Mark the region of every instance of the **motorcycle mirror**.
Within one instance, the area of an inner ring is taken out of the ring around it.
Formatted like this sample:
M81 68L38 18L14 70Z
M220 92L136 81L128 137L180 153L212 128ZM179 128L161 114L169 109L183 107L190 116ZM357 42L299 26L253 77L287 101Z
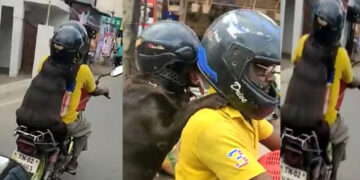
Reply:
M119 66L118 66L115 68L110 72L110 76L115 77L121 75L123 72L123 66L121 65Z
M13 160L5 156L0 155L0 179L19 180L30 180L30 179L27 172L26 171L20 164Z

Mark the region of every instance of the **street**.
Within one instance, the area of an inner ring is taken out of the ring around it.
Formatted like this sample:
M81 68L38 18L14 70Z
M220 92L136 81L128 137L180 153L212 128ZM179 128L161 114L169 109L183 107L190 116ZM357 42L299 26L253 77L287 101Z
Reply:
M76 176L65 174L61 178L65 180L121 180L122 178L122 96L122 76L116 77L106 77L101 80L99 85L109 87L111 99L109 100L103 96L99 97L92 97L89 102L86 111L83 113L92 124L92 133L89 140L88 151L83 152L80 156L78 170ZM16 126L15 115L15 111L20 105L25 92L20 90L20 93L15 94L10 98L0 101L0 154L10 156L15 149L15 138L12 134Z
M340 166L338 178L342 180L347 180L358 179L358 170L360 166L360 153L359 155L360 147L360 140L357 138L360 136L360 132L358 128L360 127L360 120L359 122L360 112L359 110L360 106L360 90L356 89L352 90L347 90L345 96L340 112L346 123L349 129L349 141L347 147L346 155L346 159Z
M360 166L360 153L358 153L360 150L360 140L356 138L360 137L360 132L358 128L360 125L360 120L359 122L360 112L359 110L360 106L360 90L357 89L351 90L350 89L346 91L342 106L340 112L346 123L349 129L349 141L347 146L346 155L346 159L340 166L338 174L338 180L349 180L358 179L358 175L357 171ZM282 63L287 60L282 60L281 85L281 105L286 97L286 92L289 80L292 74L292 67L286 62ZM287 65L283 66L283 64L287 64ZM288 68L282 68L286 66Z

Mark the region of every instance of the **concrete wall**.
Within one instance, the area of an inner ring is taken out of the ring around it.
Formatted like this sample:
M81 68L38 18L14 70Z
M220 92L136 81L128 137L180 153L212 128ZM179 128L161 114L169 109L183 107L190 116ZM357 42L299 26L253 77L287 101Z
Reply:
M95 1L96 0L77 0L78 2L89 3L93 5L94 5ZM101 1L103 0L99 0L97 1Z
M42 25L38 25L38 29L36 43L34 61L33 68L32 77L36 76L37 72L37 68L41 59L45 56L50 54L49 43L50 40L54 33L54 27Z
M49 20L49 26L51 26L55 27L55 29L59 27L59 26L65 22L67 22L69 19L69 15L70 17L69 13L63 11L55 10L55 8L51 8L51 10Z
M10 56L11 44L11 40L13 21L13 8L4 6L2 9L1 14L2 12L1 17L2 19L0 29L0 55L0 67L10 68Z
M294 52L297 45L298 41L301 37L302 35L303 19L303 15L304 1L302 0L295 0L295 4L294 19L293 33L292 42L292 48L291 52Z
M11 37L11 44L9 44L10 50L6 51L10 53L9 76L14 77L18 75L19 70L21 66L23 42L23 35L24 27L23 29L24 15L28 21L28 19L35 25L42 23L46 23L47 6L49 2L48 0L26 0L26 4L23 0L1 0L2 6L7 6L14 7L13 19L12 28L12 34L6 37ZM56 26L60 25L63 21L68 19L68 15L65 13L70 11L69 6L62 0L52 0L51 4L52 4L55 13L50 17L50 24ZM45 49L48 49L49 42L47 40ZM31 6L31 8L25 8L25 4ZM31 9L36 6L38 8ZM60 13L56 13L57 10ZM44 47L41 48L44 49Z
M96 8L97 8L101 11L105 12L112 11L114 10L115 14L115 16L122 17L123 17L123 0L97 0L97 3Z
M46 22L46 12L44 7L38 6L31 6L31 10L30 7L26 9L24 18L34 25L41 24L45 24Z
M291 54L292 52L292 42L293 30L294 18L295 0L286 0L285 9L284 25L282 33L283 33L282 45L282 52L287 54ZM285 1L280 2L282 3L285 2Z
M24 12L24 3L23 1L19 1L14 7L13 26L12 40L11 44L10 67L9 76L12 77L16 77L18 74L19 70L21 66L22 54L23 35L24 29L23 30Z
M281 38L280 47L282 53L283 51L282 49L283 45L284 29L285 13L285 6L286 2L285 0L281 0L280 5L280 22L281 34Z

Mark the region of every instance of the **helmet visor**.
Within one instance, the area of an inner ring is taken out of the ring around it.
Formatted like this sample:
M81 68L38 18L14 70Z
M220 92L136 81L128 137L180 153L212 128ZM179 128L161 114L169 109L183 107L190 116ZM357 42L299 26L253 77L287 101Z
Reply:
M248 63L244 73L245 78L253 84L256 88L260 89L272 97L276 97L276 96L271 89L275 89L276 87L276 74L280 74L280 65L275 63L270 63L269 61L265 61L265 62L261 59L255 59L253 60Z

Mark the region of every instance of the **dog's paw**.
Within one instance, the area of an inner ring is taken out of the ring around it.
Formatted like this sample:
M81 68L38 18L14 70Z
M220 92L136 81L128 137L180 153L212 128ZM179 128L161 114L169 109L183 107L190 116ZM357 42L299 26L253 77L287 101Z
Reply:
M205 108L218 109L224 107L228 104L228 101L222 96L218 93L214 93L206 96L199 99L198 100L198 106L201 108Z

